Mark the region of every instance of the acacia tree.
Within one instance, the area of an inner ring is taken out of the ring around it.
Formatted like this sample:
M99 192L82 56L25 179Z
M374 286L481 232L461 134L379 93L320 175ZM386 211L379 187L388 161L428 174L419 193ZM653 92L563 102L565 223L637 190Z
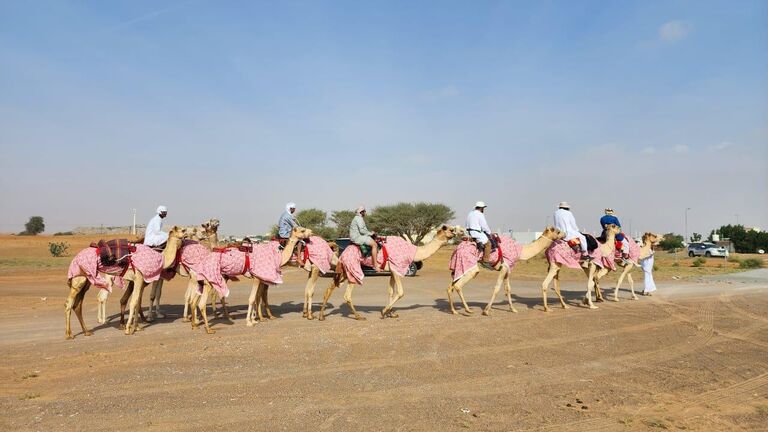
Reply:
M29 220L25 225L25 230L20 234L27 235L36 235L44 231L45 227L43 217L39 216L32 216Z
M332 238L335 234L335 230L327 225L328 218L326 212L322 210L314 208L310 208L296 212L296 221L303 227L311 229L313 233L321 237L328 239Z
M418 203L400 203L393 205L375 207L370 213L368 224L373 230L385 235L397 235L402 237L414 244L419 244L429 232L453 218L454 214L453 210L445 204L420 202Z
M335 225L335 233L337 237L347 237L349 234L349 229L351 222L355 215L355 212L350 210L336 210L338 211L333 211L330 217L330 221Z

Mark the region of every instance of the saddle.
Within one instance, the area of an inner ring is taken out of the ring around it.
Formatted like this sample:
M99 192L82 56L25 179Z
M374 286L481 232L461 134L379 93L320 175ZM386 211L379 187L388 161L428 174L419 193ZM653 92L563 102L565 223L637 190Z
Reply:
M594 251L598 246L598 242L596 238L590 234L586 234L582 233L586 238L587 242L587 248L588 252ZM568 245L575 251L580 253L581 249L580 248L580 238L575 238L567 241Z
M372 253L372 247L366 244L360 245L354 244L360 249L361 253L364 258L371 257ZM385 237L374 236L374 240L377 244L380 250L384 249L386 241Z
M123 266L127 265L130 259L131 253L136 251L136 247L127 240L129 239L117 239L113 240L100 240L96 243L91 243L90 247L98 248L99 260L103 266L112 266L116 265Z

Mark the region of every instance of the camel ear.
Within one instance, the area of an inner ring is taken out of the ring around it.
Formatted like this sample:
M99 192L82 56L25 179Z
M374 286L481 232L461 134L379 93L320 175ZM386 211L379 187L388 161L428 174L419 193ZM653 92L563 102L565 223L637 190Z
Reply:
M445 231L449 229L449 228L446 224L442 224L440 228L440 230L441 230Z

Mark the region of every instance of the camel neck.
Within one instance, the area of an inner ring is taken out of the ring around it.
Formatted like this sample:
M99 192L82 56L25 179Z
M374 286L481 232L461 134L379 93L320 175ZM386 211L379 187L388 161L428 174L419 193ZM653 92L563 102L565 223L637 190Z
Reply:
M293 250L298 240L296 237L291 236L288 240L282 251L281 258L281 266L285 266L289 262L291 257L293 253Z
M182 239L174 236L170 236L164 249L162 253L163 259L163 268L166 269L170 268L174 263L176 258L176 254L181 244Z
M537 239L533 242L527 245L523 246L520 257L521 260L527 260L539 254L548 248L552 244L553 240L543 235Z
M433 240L426 244L418 247L414 257L414 261L422 261L428 258L438 251L440 248L446 244L448 239L443 235L437 235Z

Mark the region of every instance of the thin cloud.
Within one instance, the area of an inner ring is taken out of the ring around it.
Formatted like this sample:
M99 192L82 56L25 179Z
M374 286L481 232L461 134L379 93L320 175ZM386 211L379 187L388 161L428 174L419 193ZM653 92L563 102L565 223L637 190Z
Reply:
M171 11L185 7L196 0L191 0L182 2L175 5L172 5L152 11L140 16L127 20L107 29L107 32L114 32L125 29L140 23L154 19L161 15L165 14Z
M651 155L656 153L656 149L653 147L646 147L642 149L641 153Z
M437 101L449 99L459 96L460 92L455 86L450 85L432 91L426 92L422 95L421 99L425 101Z
M723 142L707 147L711 151L720 151L728 148L733 146L733 143L727 141L723 141Z
M665 23L658 29L658 37L662 42L671 43L685 39L690 33L692 29L691 24L685 21L678 20L674 20Z
M688 153L689 149L690 148L686 145L677 145L673 147L673 151L680 154L683 153Z

